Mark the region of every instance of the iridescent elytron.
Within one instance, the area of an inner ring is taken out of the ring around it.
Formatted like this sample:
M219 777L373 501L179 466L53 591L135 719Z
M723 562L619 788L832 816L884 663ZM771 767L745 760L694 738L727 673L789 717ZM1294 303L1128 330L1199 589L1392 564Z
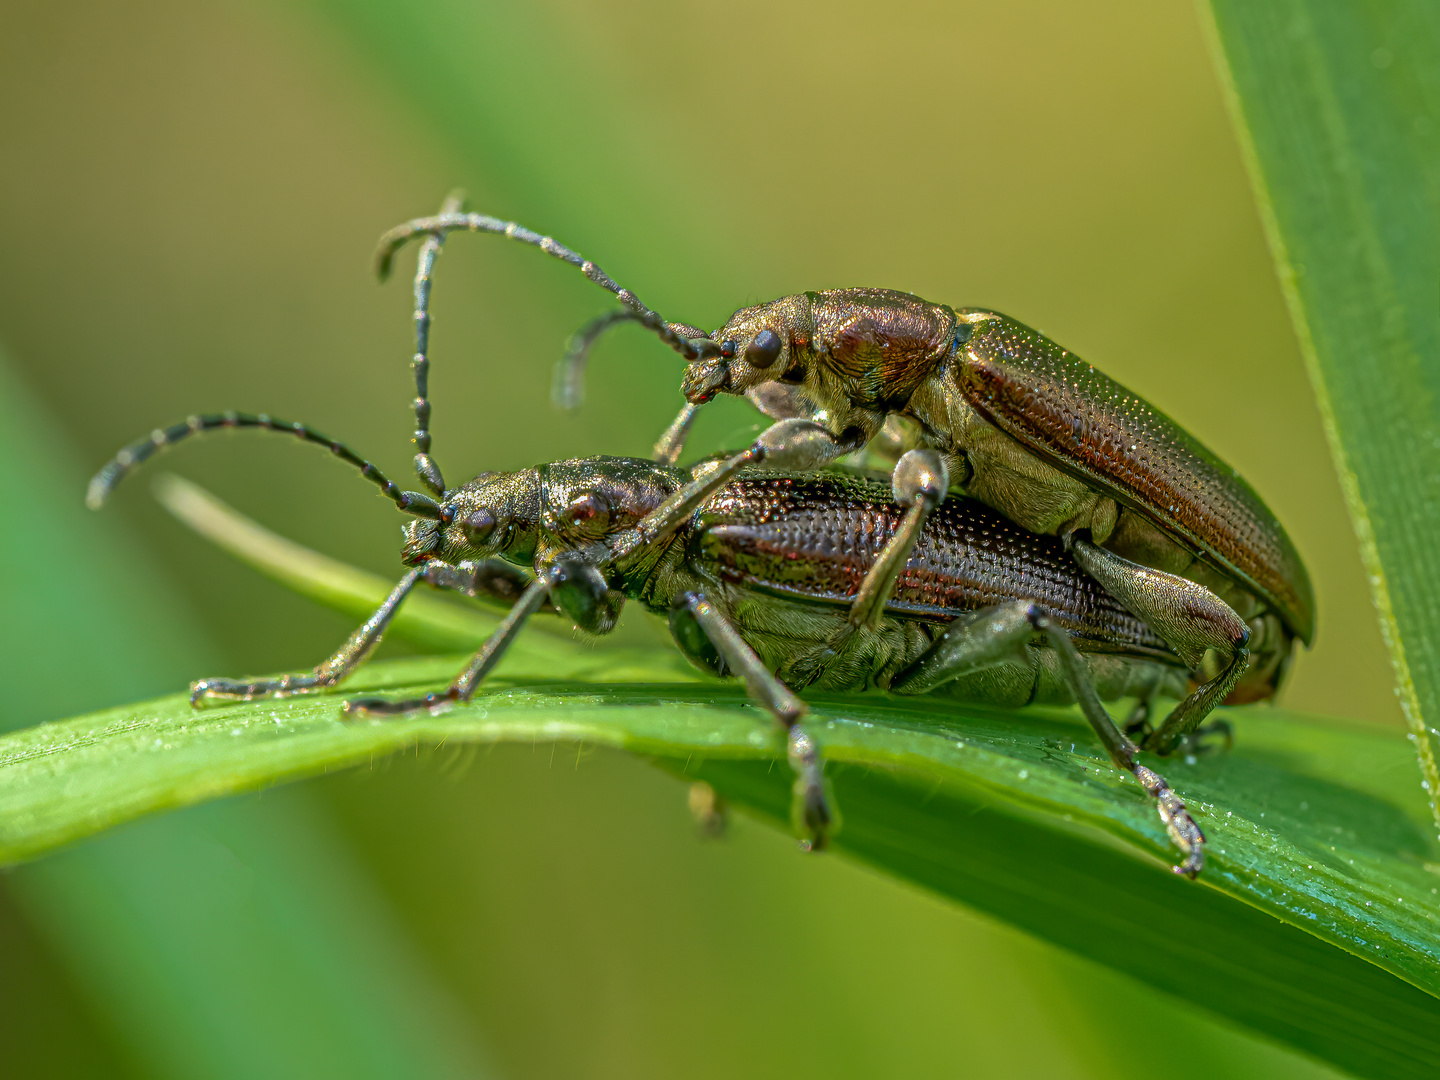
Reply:
M496 233L535 246L581 269L589 279L618 296L625 310L605 315L577 335L557 380L557 398L567 405L577 401L586 350L600 332L619 321L637 321L685 357L685 407L655 449L659 461L675 461L698 407L719 394L744 394L772 418L808 418L825 428L824 461L884 442L876 437L903 421L894 451L917 445L939 452L954 485L1033 533L1063 537L1082 566L1204 676L1196 690L1155 729L1138 717L1145 748L1167 751L1218 702L1238 703L1271 697L1282 680L1296 636L1308 644L1314 632L1314 596L1303 564L1283 529L1246 481L1169 418L1046 337L997 312L930 303L909 294L883 289L844 289L798 294L739 311L712 334L665 320L593 264L554 241L511 222L459 211L453 202L439 216L411 221L382 237L377 264L383 277L396 250L411 237L425 236L430 244L454 229ZM1218 602L1194 611L1167 580L1178 577L1204 587ZM428 277L423 291L417 284L417 319L427 319ZM416 371L425 369L423 338Z

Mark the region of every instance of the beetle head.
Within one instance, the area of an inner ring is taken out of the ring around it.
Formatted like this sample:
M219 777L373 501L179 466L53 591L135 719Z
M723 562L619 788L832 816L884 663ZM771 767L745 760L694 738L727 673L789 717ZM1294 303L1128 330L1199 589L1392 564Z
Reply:
M720 344L719 355L706 355L688 365L681 388L688 401L697 404L707 402L719 393L742 394L754 387L777 380L794 383L803 380L805 362L812 340L811 294L799 294L737 311L711 338Z
M712 335L720 355L706 355L688 365L682 388L688 401L699 404L720 393L749 394L757 406L776 419L798 416L826 424L852 425L849 409L883 413L903 409L914 389L943 362L970 327L957 327L954 310L896 290L851 288L806 293L741 310Z
M440 520L418 519L404 526L405 542L402 558L410 566L435 558L452 563L500 556L523 565L532 560L540 524L540 470L533 468L510 472L485 473L444 495Z

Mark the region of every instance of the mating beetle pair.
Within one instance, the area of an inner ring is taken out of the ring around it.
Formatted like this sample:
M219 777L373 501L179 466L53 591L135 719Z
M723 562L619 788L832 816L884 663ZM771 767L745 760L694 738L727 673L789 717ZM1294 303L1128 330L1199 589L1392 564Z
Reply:
M448 203L439 216L412 220L381 237L376 268L383 278L397 249L417 234L437 239L454 229L496 233L534 246L574 266L620 299L625 310L604 316L582 333L556 383L563 401L576 400L585 351L598 333L621 320L638 321L688 360L682 386L688 403L655 448L658 460L676 461L698 407L721 393L744 394L772 418L810 418L829 435L816 448L832 460L870 445L889 420L904 419L916 432L915 442L940 454L951 482L1032 533L1061 536L1080 564L1129 610L1146 621L1204 679L1157 728L1150 729L1148 714L1134 718L1148 749L1167 754L1215 705L1271 698L1283 677L1294 636L1309 644L1314 632L1314 599L1307 572L1285 531L1246 481L1168 417L1039 333L997 312L933 304L890 289L845 289L799 294L738 311L713 335L665 320L593 264L546 236ZM428 409L423 386L432 248L422 255L416 281L418 468L425 477ZM1191 582L1199 590L1158 579L1155 570ZM862 586L884 602L879 579ZM1249 664L1251 650L1265 652L1265 664Z
M1203 836L1165 781L1135 760L1136 747L1100 707L1096 694L1141 700L1131 724L1147 748L1166 753L1221 700L1252 700L1274 693L1296 636L1308 640L1313 619L1308 580L1284 533L1249 487L1167 419L1039 335L995 313L951 309L880 289L811 293L740 311L714 336L660 318L594 266L546 237L451 206L439 217L410 222L382 240L381 268L406 237L424 235L416 279L417 472L432 495L401 491L367 463L306 427L235 414L196 418L125 450L92 483L92 505L153 450L194 432L225 426L269 427L324 444L359 468L416 521L407 527L406 561L413 566L381 608L336 655L309 675L254 682L207 680L193 685L192 700L297 693L335 684L372 650L397 606L416 583L519 599L498 631L445 692L406 702L352 701L350 708L381 715L468 699L528 616L550 603L591 633L610 630L626 595L669 611L677 642L697 663L743 676L752 695L787 727L802 822L812 842L822 840L829 816L816 747L800 722L805 708L786 686L952 693L982 701L1077 700L1117 766L1132 772L1153 798L1184 858L1176 870L1193 876L1203 863ZM571 262L626 303L620 317L641 322L687 358L687 406L657 449L662 465L614 459L561 463L448 488L429 454L428 343L430 274L444 233L456 227L503 233ZM779 422L738 455L701 467L692 481L670 468L698 406L721 392L746 393ZM836 478L764 478L744 472L756 464L809 471L863 446L896 414L914 423L919 445L901 456L893 479L895 502ZM1187 678L1195 687L1158 728L1147 723L1151 698L1185 694ZM533 579L489 560L497 556L532 570ZM971 499L945 499L952 475Z

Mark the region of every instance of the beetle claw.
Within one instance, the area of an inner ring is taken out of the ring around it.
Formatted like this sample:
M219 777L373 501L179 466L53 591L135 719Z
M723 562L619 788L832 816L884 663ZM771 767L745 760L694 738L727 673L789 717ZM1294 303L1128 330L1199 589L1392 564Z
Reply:
M1184 803L1163 777L1144 766L1136 764L1132 773L1150 796L1155 799L1160 817L1171 839L1185 856L1180 864L1171 868L1175 873L1193 880L1204 868L1204 850L1206 839L1203 832L1191 816Z

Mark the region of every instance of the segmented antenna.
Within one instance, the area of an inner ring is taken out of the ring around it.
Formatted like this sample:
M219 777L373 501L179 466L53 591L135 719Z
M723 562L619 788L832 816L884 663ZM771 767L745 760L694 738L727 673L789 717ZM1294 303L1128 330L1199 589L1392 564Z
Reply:
M569 338L564 356L556 363L552 388L552 403L559 408L569 410L578 408L584 399L584 380L589 354L596 340L610 328L618 323L639 321L632 311L622 310L609 312L593 319Z
M578 408L584 398L584 382L589 354L596 341L613 326L626 322L640 322L639 318L630 310L608 312L593 319L571 336L567 343L566 352L556 364L552 386L552 403L559 408L569 410ZM669 329L695 343L700 340L709 340L705 332L686 324L668 323Z
M646 306L633 292L620 286L599 267L547 236L543 236L516 223L474 213L453 213L415 219L390 230L382 236L376 254L376 272L382 281L388 277L394 255L404 244L417 235L441 235L460 230L497 234L539 248L546 253L578 268L591 281L615 295L640 324L644 326L688 362L719 354L719 346L707 338L693 340L678 332L656 312Z
M304 424L276 419L264 414L248 414L229 411L221 414L193 415L183 423L153 431L148 438L140 440L123 449L93 477L89 485L85 502L92 509L99 509L119 482L157 452L193 435L213 430L229 428L256 428L294 435L298 438L327 448L337 457L356 467L405 513L437 520L442 519L442 510L436 502L423 494L403 491L380 472L374 465L358 456L346 446Z
M416 350L412 363L416 388L414 404L416 427L413 438L416 449L414 467L421 481L435 496L443 496L445 488L442 474L430 455L431 437L429 430L431 407L428 397L428 339L431 322L429 304L433 269L445 237L444 233L433 232L426 235L419 250L414 283ZM445 198L440 211L442 216L456 213L463 208L464 194L457 189Z

